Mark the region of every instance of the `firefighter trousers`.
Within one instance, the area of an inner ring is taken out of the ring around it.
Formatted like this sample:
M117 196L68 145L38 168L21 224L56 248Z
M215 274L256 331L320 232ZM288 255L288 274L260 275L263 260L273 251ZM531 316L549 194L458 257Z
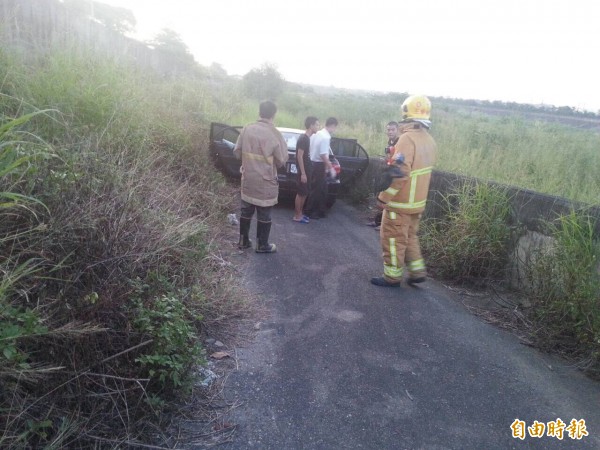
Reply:
M402 279L404 272L404 265L408 270L408 277L413 278L425 277L426 273L425 263L422 256L417 235L421 214L403 214L385 210L383 214L380 236L383 253L384 267L384 278L391 283L399 283Z

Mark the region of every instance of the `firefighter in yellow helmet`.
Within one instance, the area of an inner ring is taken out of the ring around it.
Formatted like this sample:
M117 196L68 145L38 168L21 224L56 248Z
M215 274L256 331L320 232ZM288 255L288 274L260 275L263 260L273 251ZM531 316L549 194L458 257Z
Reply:
M437 146L428 131L431 125L430 119L431 103L427 97L419 95L408 96L401 106L402 119L399 125L400 136L394 148L394 154L392 158L392 184L378 196L378 207L384 211L380 233L384 264L383 276L371 278L371 283L378 286L391 287L399 287L404 274L405 264L408 271L407 283L412 285L426 281L426 270L417 235L420 219L426 204L432 170L436 160Z

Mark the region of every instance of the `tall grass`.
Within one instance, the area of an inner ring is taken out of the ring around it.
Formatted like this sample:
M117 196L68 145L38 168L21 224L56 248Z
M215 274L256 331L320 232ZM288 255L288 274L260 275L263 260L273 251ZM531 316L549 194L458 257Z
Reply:
M549 226L548 234L553 238L550 245L540 247L530 259L526 273L529 283L529 294L533 302L533 318L536 325L535 334L538 343L542 348L560 351L578 359L580 366L600 378L600 240L594 236L595 219L574 212L560 218L559 222Z
M0 439L1 448L80 447L147 440L147 418L160 411L166 401L192 389L192 369L204 359L199 336L249 309L230 281L231 275L211 243L231 200L230 191L207 159L207 114L231 118L236 107L224 108L217 92L195 78L164 79L95 55L63 49L26 60L0 51L0 129L12 130L1 135L2 165L0 183L4 207L0 209ZM50 108L53 113L37 113Z
M592 204L600 204L600 138L600 134L589 130L577 129L566 125L529 120L521 116L496 117L478 113L468 113L452 104L434 102L431 132L438 144L439 154L437 168L461 174L499 182ZM277 125L301 128L305 115L317 115L322 121L329 116L335 116L341 121L337 135L356 138L372 156L382 155L386 143L385 126L390 120L399 120L399 111L403 96L395 95L370 95L366 94L297 92L290 90L279 99L280 112L276 119ZM256 114L252 108L245 108L245 114L235 116L241 122L253 120Z
M509 224L511 209L509 196L503 187L476 182L458 187L454 193L448 194L441 199L442 219L427 219L422 224L422 246L428 260L433 262L433 271L441 277L461 282L504 280L508 259L508 247L511 231Z
M34 213L29 205L33 204L40 205L39 201L30 195L26 195L27 191L24 187L24 177L30 174L40 152L36 144L31 142L27 135L21 136L17 128L36 116L36 113L5 121L0 126L0 187L6 190L0 191L0 219L4 226L4 233L0 234L0 247L9 248L13 242L24 237L30 238L35 229L20 229L6 225L9 221L13 221L20 216ZM2 275L0 282L0 358L4 362L0 374L6 376L28 371L31 367L27 360L29 355L19 348L18 341L34 336L42 336L48 333L38 314L26 305L20 305L11 301L12 297L19 288L21 281L41 270L39 266L39 259L19 257L22 255L9 253L0 256L0 271Z
M600 155L600 135L591 131L575 129L566 125L527 121L516 117L494 117L477 114L463 114L455 116L442 112L435 116L433 132L440 147L438 168L453 172L479 177L593 204L600 203Z

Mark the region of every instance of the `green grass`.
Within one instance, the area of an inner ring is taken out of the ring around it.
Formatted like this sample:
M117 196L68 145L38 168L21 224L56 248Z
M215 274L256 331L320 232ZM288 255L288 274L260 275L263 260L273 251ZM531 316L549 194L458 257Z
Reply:
M199 335L247 312L247 306L235 291L236 282L210 243L226 212L231 212L231 193L206 156L207 124L212 121L243 125L257 119L257 101L247 97L238 79L207 80L197 75L162 77L84 51L65 48L24 57L0 51L0 126L8 130L0 136L0 292L0 424L0 447L42 447L52 441L58 446L74 442L90 446L102 437L144 441L146 428L135 425L140 417L160 411L166 400L191 390L191 368L203 360L202 348L197 344ZM439 168L512 184L591 203L599 203L599 135L556 125L456 112L447 104L434 105L432 132L439 143ZM449 200L452 221L432 227L430 250L462 277L495 277L504 268L507 211L504 193L480 185ZM335 116L340 120L338 135L357 138L372 155L383 154L385 123L398 117L402 95L358 95L336 92L330 94L289 86L277 101L280 108L276 125L301 128L306 115ZM596 313L587 311L574 318L576 325L584 318L596 320ZM441 245L451 235L454 247Z
M433 103L432 134L437 141L439 150L437 168L448 171L516 186L592 204L600 204L600 134L589 130L577 129L566 125L529 120L516 114L510 117L498 117L477 113L470 113L449 103ZM403 97L399 95L361 95L346 93L325 94L289 88L278 100L280 110L276 119L276 125L301 128L305 117L309 115L316 115L323 122L329 116L336 116L340 121L337 135L356 138L372 156L382 155L386 144L385 125L391 120L398 120L400 107ZM238 124L244 124L256 119L256 103L246 100L243 107L231 118Z
M442 219L427 219L422 222L421 242L427 260L432 262L433 273L444 278L459 282L503 280L506 274L508 258L508 249L511 230L509 225L511 210L509 196L504 188L484 183L474 182L458 187L455 192L447 194L441 198L439 206L442 210Z
M598 204L600 200L600 158L600 134L563 125L543 122L532 122L516 117L492 117L478 114L454 116L442 111L435 118L433 133L439 144L439 161L437 166L441 169L466 175L478 177L592 204Z
M190 76L177 79L160 77L91 53L62 49L26 58L0 51L0 356L0 448L94 446L103 438L147 441L146 423L171 401L191 392L194 368L204 360L200 336L249 310L211 243L231 204L230 190L207 158L207 121L215 116L227 121L237 111L236 104L226 105L220 93L227 85L215 89Z
M595 219L574 212L560 218L560 222L549 226L547 234L553 238L548 245L539 248L526 267L529 290L528 294L532 300L532 315L535 325L535 335L537 343L544 349L559 351L575 358L580 366L596 377L600 377L600 240L594 234Z

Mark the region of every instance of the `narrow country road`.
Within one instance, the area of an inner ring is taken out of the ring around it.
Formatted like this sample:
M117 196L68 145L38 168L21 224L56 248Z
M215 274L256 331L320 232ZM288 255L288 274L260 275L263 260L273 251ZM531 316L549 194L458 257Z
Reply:
M363 225L360 215L351 207L338 202L328 218L305 225L292 222L290 206L283 205L274 210L272 239L280 250L274 256L248 252L244 256L247 287L265 299L271 313L251 346L237 350L239 369L230 376L225 390L228 398L241 400L244 405L232 412L228 420L239 425L233 443L223 446L232 449L490 449L533 448L537 449L600 448L600 383L593 382L561 361L520 344L515 336L484 323L470 313L441 285L432 280L419 288L386 289L370 285L369 277L380 274L381 264L377 232ZM589 435L578 441L565 436L562 441L554 437L513 439L510 426L517 417L530 426L536 420L545 423L559 418L568 425L572 419L585 419Z

